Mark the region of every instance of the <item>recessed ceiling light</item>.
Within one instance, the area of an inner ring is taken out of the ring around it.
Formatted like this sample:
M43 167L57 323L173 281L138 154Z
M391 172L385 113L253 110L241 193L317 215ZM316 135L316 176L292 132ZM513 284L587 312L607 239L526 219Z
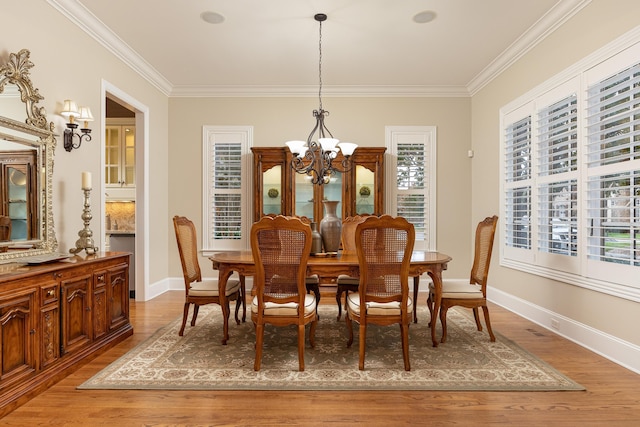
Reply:
M414 22L419 23L426 23L430 22L435 19L436 15L437 14L433 11L422 11L424 12L417 13L413 18Z
M203 20L208 23L213 24L219 24L223 22L225 18L220 14L215 12L207 11L205 12L204 12L200 15Z

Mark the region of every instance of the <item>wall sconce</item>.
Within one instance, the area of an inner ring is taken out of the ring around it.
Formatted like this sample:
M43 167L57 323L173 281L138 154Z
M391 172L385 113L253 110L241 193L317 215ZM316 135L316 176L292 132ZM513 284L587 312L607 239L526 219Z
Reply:
M65 150L69 152L73 149L78 149L81 145L83 138L87 141L91 141L91 129L88 128L88 123L94 120L89 107L82 107L78 108L76 103L71 100L65 100L61 115L67 118L68 122L66 123L67 129L64 130L64 134L63 145ZM78 126L75 120L83 121L84 127L80 129L81 133L75 132ZM76 137L78 138L77 144L74 144L73 138Z

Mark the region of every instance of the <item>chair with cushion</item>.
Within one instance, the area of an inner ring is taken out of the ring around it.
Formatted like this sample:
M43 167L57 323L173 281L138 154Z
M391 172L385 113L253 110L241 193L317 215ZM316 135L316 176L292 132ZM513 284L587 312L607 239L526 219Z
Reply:
M198 260L196 229L192 221L182 216L174 216L173 221L182 267L185 285L185 300L182 324L178 335L183 336L188 316L190 305L194 305L191 327L195 325L200 305L213 303L220 304L220 296L217 282L213 280L203 280ZM244 283L236 279L227 281L226 292L226 309L227 317L230 313L229 300L236 300L235 317L236 322L240 325L239 310L241 303L243 308L243 323L246 318L246 307L244 287Z
M309 340L312 347L315 346L315 330L318 322L316 298L306 292L306 271L312 243L312 234L310 226L302 222L300 218L280 216L271 217L265 216L252 225L250 237L253 257L255 264L254 285L255 293L251 306L251 315L256 331L255 359L254 370L259 372L262 356L265 324L278 326L297 325L299 370L304 372L305 325L310 324Z
M367 217L363 216L358 215L354 216L348 217L343 220L341 234L342 254L356 254L355 234L355 230L358 224L362 222ZM346 274L342 274L337 277L336 284L337 284L336 299L338 307L338 313L337 320L340 320L342 309L342 294L344 293L346 299L350 292L357 292L359 284L359 277L351 276Z
M320 281L318 274L313 274L315 275L307 276L305 281L306 285L307 292L313 292L316 298L316 303L319 304L321 296L319 288ZM308 217L304 216L291 216L295 218L299 218L304 224L310 225L311 221ZM270 218L275 218L279 214L266 214L265 216L272 217Z
M476 226L474 258L469 281L443 280L441 305L439 314L442 326L442 335L441 342L445 343L447 335L446 320L447 311L450 307L459 306L472 308L478 331L482 331L478 308L482 307L487 330L491 341L495 341L495 337L492 331L486 297L487 280L488 276L495 233L498 217L494 215L486 218ZM433 311L433 283L430 289L428 303L429 310Z
M408 277L411 257L415 240L414 226L404 218L384 215L379 217L368 217L357 226L355 234L356 249L359 263L360 279L358 292L351 292L346 298L346 321L349 334L348 347L353 343L353 332L352 321L359 323L359 369L364 370L367 324L383 325L400 324L401 342L405 371L410 370L408 329L412 319L413 302L409 295Z

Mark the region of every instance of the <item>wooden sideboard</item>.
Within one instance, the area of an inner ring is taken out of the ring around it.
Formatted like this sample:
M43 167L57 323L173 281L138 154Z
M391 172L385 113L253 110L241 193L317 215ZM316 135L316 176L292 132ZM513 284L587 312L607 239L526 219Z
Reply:
M129 318L129 296L128 275L130 254L122 252L108 252L95 255L75 256L64 261L32 266L17 263L0 265L0 418L73 371L86 359L106 350L133 334Z

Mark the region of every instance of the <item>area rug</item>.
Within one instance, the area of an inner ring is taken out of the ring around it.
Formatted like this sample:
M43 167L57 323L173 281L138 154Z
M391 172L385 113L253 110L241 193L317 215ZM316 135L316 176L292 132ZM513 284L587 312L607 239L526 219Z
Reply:
M316 347L312 348L307 344L305 351L305 371L298 372L296 327L266 327L262 365L259 373L253 370L255 337L253 324L249 321L240 325L230 322L230 338L226 346L221 345L222 317L219 305L201 306L196 327L187 326L183 337L178 336L181 319L176 319L78 387L84 389L237 390L439 390L518 391L585 390L581 386L497 332L495 342L490 342L487 332L478 332L469 310L453 309L448 312L448 341L435 348L431 346L430 330L427 325L428 311L424 306L418 313L420 321L410 326L410 350L411 372L404 371L399 329L397 325L382 327L370 325L367 334L367 346L364 371L358 370L358 326L354 323L355 343L347 349L347 331L344 319L337 321L337 306L329 305L319 307L320 321L316 331Z

